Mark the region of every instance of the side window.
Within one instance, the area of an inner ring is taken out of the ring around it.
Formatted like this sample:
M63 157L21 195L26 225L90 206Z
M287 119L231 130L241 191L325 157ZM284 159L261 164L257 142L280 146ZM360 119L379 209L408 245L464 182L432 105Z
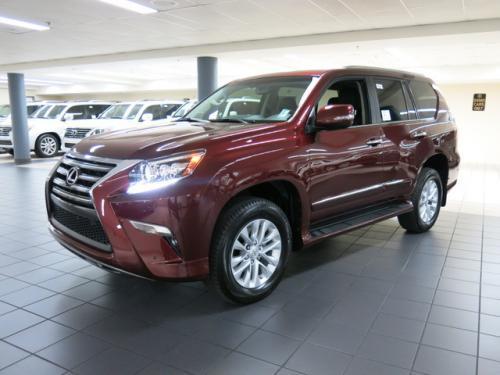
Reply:
M379 104L380 115L383 122L387 122L407 120L409 119L408 112L401 82L399 80L383 79L375 79L374 82Z
M99 104L97 105L91 105L88 107L88 111L90 116L90 118L95 119L105 110L109 107L109 105Z
M76 106L70 107L66 113L71 114L73 114L73 118L74 120L87 119L89 118L86 105L78 105Z
M338 104L351 104L355 110L355 117L353 125L364 125L370 123L365 81L363 80L346 80L344 81L336 82L325 91L318 102L318 108L321 108L327 105Z
M435 91L432 87L430 83L426 82L418 81L411 81L409 84L411 92L412 92L417 108L418 117L422 119L427 119L434 118L436 114L438 101L437 95Z
M161 105L151 105L146 108L141 116L141 119L144 115L145 114L152 114L153 116L153 120L156 120L161 119L161 112L162 110Z

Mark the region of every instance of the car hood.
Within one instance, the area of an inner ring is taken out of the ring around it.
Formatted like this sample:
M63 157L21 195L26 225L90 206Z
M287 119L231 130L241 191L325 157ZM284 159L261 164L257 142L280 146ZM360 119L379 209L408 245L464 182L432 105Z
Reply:
M169 124L115 131L86 138L76 145L75 151L79 153L109 158L122 159L146 159L164 156L174 152L186 151L198 148L204 148L212 142L221 142L231 137L246 136L264 131L277 125L276 123L270 124L240 124L218 123L197 123L179 122Z

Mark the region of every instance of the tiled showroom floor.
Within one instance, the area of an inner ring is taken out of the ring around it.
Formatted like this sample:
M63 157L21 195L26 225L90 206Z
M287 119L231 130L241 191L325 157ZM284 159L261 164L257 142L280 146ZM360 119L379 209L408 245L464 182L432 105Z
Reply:
M294 254L290 261L286 278L274 293L262 302L246 307L230 306L208 293L202 283L154 283L106 273L73 256L57 244L48 234L44 208L43 183L52 163L45 161L18 168L1 156L0 169L0 374L168 374L260 375L273 374L365 375L418 374L500 374L500 166L463 166L459 182L433 231L423 235L406 235L393 219L328 241Z

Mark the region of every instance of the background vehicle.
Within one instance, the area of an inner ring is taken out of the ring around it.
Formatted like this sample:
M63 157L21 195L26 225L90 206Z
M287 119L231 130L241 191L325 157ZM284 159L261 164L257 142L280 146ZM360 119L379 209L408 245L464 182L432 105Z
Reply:
M0 137L5 136L10 136L11 128L11 120L10 105L4 105L0 107ZM28 118L33 117L40 109L46 105L45 102L28 102L27 105L27 112ZM1 147L4 145L10 146L11 142L6 140L0 140L0 150L13 154L13 148L1 149Z
M55 156L61 148L61 142L63 138L66 121L89 119L97 118L99 114L109 107L113 103L92 101L90 102L69 102L52 104L49 108L43 107L44 112L43 115L28 119L28 123L30 143L31 150L34 150L36 155L43 158ZM3 127L0 133L0 144L5 148L9 150L13 150L12 139L11 124Z
M172 114L171 118L172 120L176 120L185 116L198 102L197 100L191 100L187 101L183 104Z
M147 125L151 122L169 119L172 114L183 104L179 101L142 101L130 103L117 103L110 107L96 119L92 121L74 121L67 125L65 129L63 146L65 150L72 148L76 143L87 136L104 133L109 131L137 126Z
M242 303L254 302L270 294L282 277L290 251L348 231L392 217L398 217L400 224L409 232L422 233L433 226L451 188L456 184L460 158L457 151L457 131L444 98L428 78L410 73L370 68L355 67L325 71L312 71L270 75L236 81L223 87L198 104L177 126L145 128L99 135L80 142L55 168L46 185L47 208L52 232L60 243L83 258L102 267L151 278L182 279L201 279L209 277L211 285L228 299ZM253 103L243 111L227 110L228 103Z

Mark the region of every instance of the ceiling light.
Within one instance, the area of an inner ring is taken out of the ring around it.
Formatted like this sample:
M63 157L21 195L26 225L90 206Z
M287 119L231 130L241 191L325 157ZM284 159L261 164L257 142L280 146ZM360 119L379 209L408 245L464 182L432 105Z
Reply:
M40 24L24 21L14 19L6 17L0 16L0 23L16 27L30 29L30 30L43 31L48 30L51 28L46 24Z
M142 14L147 14L156 13L157 11L156 9L128 0L99 0L102 2L119 7L125 9Z

